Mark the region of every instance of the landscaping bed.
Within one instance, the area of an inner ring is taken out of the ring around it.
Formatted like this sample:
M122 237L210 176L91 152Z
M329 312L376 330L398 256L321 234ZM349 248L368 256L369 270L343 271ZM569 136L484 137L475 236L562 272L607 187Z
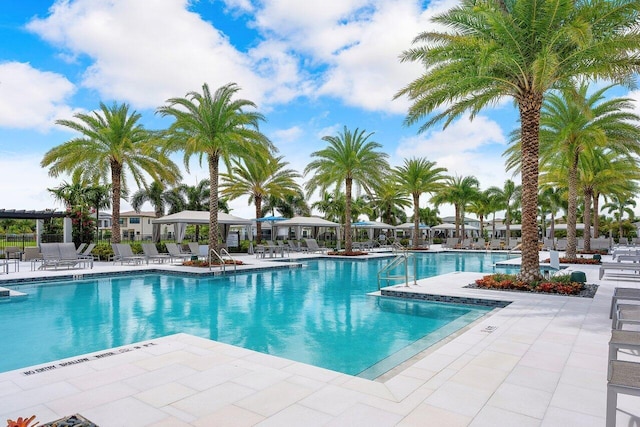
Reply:
M486 289L504 291L516 291L534 293L554 294L592 298L594 297L597 291L598 285L592 284L584 284L576 282L572 282L569 275L565 275L557 276L553 278L534 283L527 283L517 280L516 275L506 274L491 274L477 280L473 283L466 286L466 288Z

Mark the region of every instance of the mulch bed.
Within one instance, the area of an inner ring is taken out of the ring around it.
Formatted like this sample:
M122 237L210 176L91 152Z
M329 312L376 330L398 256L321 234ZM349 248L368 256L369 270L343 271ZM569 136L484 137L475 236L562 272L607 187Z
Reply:
M538 292L530 290L512 289L492 288L488 288L479 286L475 283L472 283L463 287L467 288L478 289L483 289L495 291L508 292L529 293L550 295L567 296L589 298L594 298L598 288L598 285L592 284L584 284L582 290L578 294L568 295L569 294L550 293Z

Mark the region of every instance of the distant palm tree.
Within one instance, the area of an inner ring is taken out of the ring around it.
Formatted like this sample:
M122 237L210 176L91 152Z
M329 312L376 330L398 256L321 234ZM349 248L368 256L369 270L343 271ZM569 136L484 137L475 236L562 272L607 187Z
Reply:
M229 172L222 175L221 189L223 194L232 200L245 195L249 195L249 203L254 202L256 219L263 218L262 201L269 195L282 198L286 195L295 195L300 189L295 179L301 177L299 173L292 169L285 169L289 162L284 162L282 157L267 156L241 162L237 160L232 160L233 165ZM262 232L261 228L262 222L256 221L257 241L260 244Z
M467 210L477 215L479 219L480 223L480 229L479 233L483 239L485 235L484 230L484 220L487 216L495 211L495 200L490 191L486 190L478 193L475 199L471 200L467 206Z
M340 188L344 182L346 199L345 208L345 249L348 253L352 251L351 220L352 198L352 188L354 184L362 186L370 195L371 189L381 181L389 167L386 159L389 155L376 150L382 147L379 143L368 140L371 135L357 129L349 131L345 125L343 132L333 136L326 136L321 138L328 143L328 147L310 154L313 159L305 168L304 175L313 173L313 177L306 184L307 193L311 194L317 189L324 191L333 186Z
M132 208L139 213L144 203L149 202L153 207L155 214L155 218L159 218L163 216L165 212L166 200L166 194L164 186L161 182L153 181L148 188L141 188L132 195L131 202ZM153 223L152 241L156 243L160 241L160 231L161 225Z
M209 171L210 191L209 210L210 214L209 249L219 251L218 209L219 162L222 158L229 170L231 158L248 158L264 156L271 150L275 149L267 137L259 131L259 123L265 119L261 113L245 111L246 108L256 108L255 104L249 100L232 98L241 89L235 84L231 83L221 87L212 95L206 82L202 87L202 93L189 92L185 98L172 98L167 101L168 105L159 108L158 112L163 116L172 116L175 120L168 130L169 142L168 147L169 151L184 151L184 164L188 169L190 157L197 155L201 161L204 156L207 160Z
M114 104L109 107L100 102L100 111L87 114L79 113L74 116L77 120L59 120L55 122L80 133L80 135L48 151L41 162L42 167L50 166L49 174L55 177L64 172L69 172L88 182L108 181L110 176L112 202L112 242L117 243L121 241L120 226L120 199L127 189L126 180L128 171L140 188L146 182L143 171L156 180L163 180L168 183L173 183L181 176L178 168L158 145L158 136L145 130L139 122L141 115L135 112L130 113L128 104Z
M445 126L467 112L473 119L484 107L493 106L505 97L512 97L518 107L520 117L522 164L522 260L519 278L527 283L540 279L537 220L539 124L544 93L575 78L602 79L629 86L640 68L637 52L640 41L640 34L637 30L639 0L603 0L581 1L553 0L542 1L520 0L461 0L458 5L432 19L444 30L422 32L413 42L419 45L404 52L401 60L416 62L424 67L424 74L402 89L397 96L408 95L413 103L404 122L410 126L426 118L420 132L443 120Z
M277 210L279 214L286 218L291 218L295 216L311 216L311 209L308 204L303 192L300 188L296 190L295 194L287 194L282 197L276 197L272 195L269 195L263 207L263 212L271 212L272 216L275 216L275 211Z
M465 231L465 226L464 222L465 208L468 204L478 196L479 192L479 182L476 177L472 176L461 177L456 175L455 177L446 177L444 184L436 194L432 197L431 201L437 206L444 203L449 203L454 205L455 213L455 229L456 235L459 240L461 235L464 239Z
M446 177L444 174L447 170L446 168L436 167L436 163L423 158L411 158L404 160L404 164L396 168L394 172L395 179L403 190L412 196L414 209L413 218L414 227L412 236L415 236L413 240L415 246L418 247L419 225L419 199L422 193L435 193L441 188Z
M507 241L510 237L510 227L514 209L516 209L521 198L522 187L520 185L516 185L513 181L509 179L505 181L503 188L500 188L495 186L491 187L487 190L490 195L494 196L496 202L500 207L500 209L505 209L505 219L506 235Z
M93 185L88 188L85 195L86 199L95 210L96 216L96 237L99 241L101 237L99 233L100 222L100 209L106 209L111 207L111 187L110 183L105 185Z
M564 190L551 186L542 186L540 189L539 201L543 217L542 228L543 226L543 234L546 234L546 225L544 222L544 218L548 212L550 215L550 221L548 238L553 239L555 238L555 219L563 204L562 202L564 195Z
M400 186L395 180L389 179L385 179L375 189L375 193L371 200L375 206L376 215L381 217L382 222L392 225L396 225L400 222L404 222L404 220L397 221L406 216L403 209L410 206L410 202L406 196L402 191Z
M419 209L420 221L424 224L431 227L442 223L439 217L439 210L436 208L427 207Z
M602 210L606 209L609 214L613 214L614 218L618 223L619 228L618 231L618 235L620 239L623 237L624 232L623 227L623 223L625 214L627 214L630 220L634 219L635 214L633 210L636 206L636 202L635 199L618 196L614 196L613 200L603 205Z
M321 212L327 220L340 223L344 223L345 211L345 202L346 200L343 193L323 191L320 199L312 204L312 208Z

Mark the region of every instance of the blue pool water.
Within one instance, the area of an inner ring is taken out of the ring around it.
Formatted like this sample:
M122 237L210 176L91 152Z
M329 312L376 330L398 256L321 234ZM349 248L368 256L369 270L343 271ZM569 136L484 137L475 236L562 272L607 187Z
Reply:
M12 288L28 294L28 298L0 304L0 319L4 349L0 362L0 372L182 332L355 375L373 378L490 311L488 307L419 302L366 296L377 289L376 272L390 260L365 261L333 260L308 261L303 268L272 270L212 278L189 278L154 274L57 283L19 285ZM425 277L457 270L474 271L491 271L493 263L500 260L498 255L419 254L418 277Z

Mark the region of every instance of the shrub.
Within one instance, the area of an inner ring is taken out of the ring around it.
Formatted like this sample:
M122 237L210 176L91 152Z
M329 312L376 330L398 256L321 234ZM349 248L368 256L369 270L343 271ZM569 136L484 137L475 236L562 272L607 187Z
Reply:
M557 276L548 281L536 283L529 283L518 281L515 275L504 274L498 273L499 274L488 275L475 281L476 285L481 288L501 290L509 289L530 292L553 293L571 295L579 294L585 287L580 283L570 282L570 275L563 275Z

